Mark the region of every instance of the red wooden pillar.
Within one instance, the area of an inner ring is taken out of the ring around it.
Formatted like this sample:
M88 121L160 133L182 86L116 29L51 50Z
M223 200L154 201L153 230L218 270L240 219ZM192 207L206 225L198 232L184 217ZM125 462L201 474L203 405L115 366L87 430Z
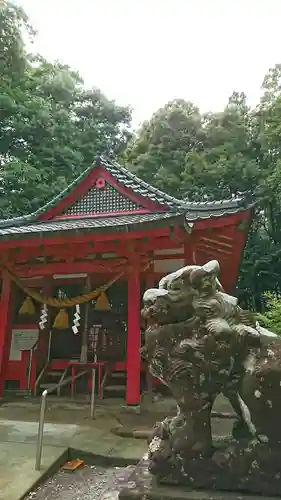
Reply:
M12 307L11 309L12 301L12 283L10 278L7 273L3 273L2 280L2 287L0 301L0 396L2 396L4 391L5 382L5 378L9 359L12 335Z
M137 264L129 270L128 277L128 321L127 344L127 375L126 398L126 405L138 405L140 401L140 371L141 367L140 352L140 345L141 341L140 330L140 283L139 270Z

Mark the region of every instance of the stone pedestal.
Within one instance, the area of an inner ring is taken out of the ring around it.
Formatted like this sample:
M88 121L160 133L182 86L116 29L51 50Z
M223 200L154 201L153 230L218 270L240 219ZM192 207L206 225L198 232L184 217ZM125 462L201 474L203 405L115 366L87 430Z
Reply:
M147 290L143 296L144 306L142 314L147 323L144 346L142 352L152 374L166 384L177 403L177 416L167 417L154 428L149 442L148 461L139 465L132 480L133 487L129 496L139 495L143 500L155 496L163 498L167 496L175 498L182 487L186 498L227 498L228 494L240 499L245 495L281 496L281 413L280 398L281 376L281 341L273 333L262 331L251 313L240 308L235 298L224 293L218 279L220 267L218 261L211 261L202 266L187 266L163 278L156 289ZM216 446L211 424L212 408L219 394L223 394L230 402L237 416L237 421L232 433L234 440ZM157 487L149 476L148 471L157 479Z
M280 456L272 454L271 457L275 462L267 462L268 468L264 464L261 470L262 461L253 464L248 471L243 470L242 464L245 465L245 460L235 463L236 470L226 470L226 465L216 463L213 459L195 460L189 467L189 472L193 476L175 470L168 476L160 481L149 473L149 461L147 457L140 461L129 478L127 485L119 494L119 500L226 500L273 500L281 497L281 486L280 475L277 471L280 467ZM269 453L266 458L264 454L266 449L259 449L255 453L262 453L264 459L269 458ZM216 458L219 462L219 451Z

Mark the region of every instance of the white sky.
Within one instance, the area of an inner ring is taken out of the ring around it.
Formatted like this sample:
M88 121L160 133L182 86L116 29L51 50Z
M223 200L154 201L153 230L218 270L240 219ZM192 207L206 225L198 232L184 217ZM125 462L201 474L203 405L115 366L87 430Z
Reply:
M246 92L251 105L258 101L263 78L269 67L281 62L281 39L280 34L281 0L45 0L17 0L25 9L38 33L35 50L50 60L58 59L79 70L87 86L97 86L110 98L116 99L119 104L129 104L134 108L134 125L150 117L153 112L173 98L182 98L193 101L203 111L215 111L222 108L233 90Z

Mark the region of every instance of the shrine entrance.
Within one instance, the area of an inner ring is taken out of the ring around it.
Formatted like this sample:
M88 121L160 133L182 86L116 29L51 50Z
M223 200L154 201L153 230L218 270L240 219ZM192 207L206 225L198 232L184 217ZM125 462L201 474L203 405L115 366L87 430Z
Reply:
M73 366L72 373L74 377L78 369L79 363L83 367L81 359L84 344L88 364L97 363L100 370L100 379L96 379L96 391L100 396L102 400L104 396L117 396L124 397L126 390L126 361L128 326L128 290L127 281L120 279L109 288L98 301L92 301L81 306L80 311L81 319L79 333L74 333L70 325L66 328L52 328L51 333L49 360L51 365L56 368L56 375L62 374L66 366L71 362ZM85 376L76 381L74 390L76 394L85 394L89 392L91 379ZM62 291L69 297L78 295L81 291L81 286L73 284L63 287L59 287L56 291L57 297ZM42 379L40 387L44 389L45 385L51 382L46 377ZM145 282L141 281L141 295L145 289ZM142 379L141 388L145 387L145 375ZM101 280L94 282L97 288L101 285ZM142 307L139 303L139 312Z
M69 320L66 328L60 327L56 328L55 316L57 313L56 309L52 311L50 321L53 325L50 349L50 356L51 360L57 359L64 360L75 359L80 360L83 340L87 338L86 348L88 361L93 361L94 357L109 356L105 352L109 342L108 338L114 336L109 332L114 332L120 335L123 331L123 338L122 343L126 349L127 315L127 281L121 280L113 284L102 297L102 300L95 301L91 301L80 306L79 332L73 332L70 318L75 316L75 306L68 311ZM65 294L69 298L78 296L84 292L84 285L73 282L69 284L56 287L55 293L54 297L59 297L61 293ZM93 328L98 336L97 345L93 344L92 336ZM90 286L97 288L106 281L101 279Z

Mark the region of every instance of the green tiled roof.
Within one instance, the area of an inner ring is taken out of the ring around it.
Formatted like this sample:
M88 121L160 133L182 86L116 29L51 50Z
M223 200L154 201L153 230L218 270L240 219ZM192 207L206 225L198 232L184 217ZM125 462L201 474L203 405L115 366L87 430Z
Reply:
M65 219L54 220L30 223L27 223L20 226L12 226L0 228L0 241L19 239L26 239L36 237L42 238L64 234L70 235L79 232L87 233L88 232L95 233L112 232L117 233L133 231L141 227L148 229L169 225L173 226L174 223L181 221L184 226L184 215L180 213L168 212L162 213L132 214L102 217Z
M129 225L133 222L138 224L148 221L164 220L170 216L175 216L184 215L188 222L231 215L249 208L254 205L247 197L243 197L234 199L208 202L189 202L175 198L150 185L114 161L101 157L96 160L94 166L92 165L87 169L61 193L35 212L25 216L4 220L0 220L0 238L10 238L18 233L22 235L55 232L59 231L82 230L109 228L113 224L117 228L125 225ZM54 207L68 195L96 166L102 166L115 178L118 183L130 189L135 193L163 207L167 213L159 213L140 215L141 214L113 216L83 219L82 217L73 221L66 220L38 222L38 217Z

